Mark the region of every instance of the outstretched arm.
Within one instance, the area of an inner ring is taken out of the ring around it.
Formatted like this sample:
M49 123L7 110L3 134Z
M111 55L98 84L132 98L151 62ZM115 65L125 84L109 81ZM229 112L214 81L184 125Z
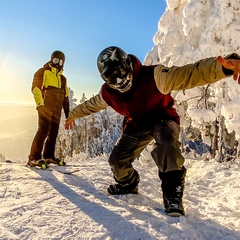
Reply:
M109 106L108 105L104 100L100 91L100 93L96 95L88 100L80 104L73 109L69 112L69 116L65 122L65 129L71 129L75 124L74 120L78 118L80 118L89 115L93 113L99 112L99 111L104 109Z
M237 54L233 53L228 55L224 58L220 57L213 57L200 60L192 64L188 64L183 66L178 66L166 67L162 65L157 65L154 70L154 75L157 87L162 94L167 94L175 90L185 90L200 86L207 84L211 84L220 80L231 76L240 83L239 74L240 66L240 58Z

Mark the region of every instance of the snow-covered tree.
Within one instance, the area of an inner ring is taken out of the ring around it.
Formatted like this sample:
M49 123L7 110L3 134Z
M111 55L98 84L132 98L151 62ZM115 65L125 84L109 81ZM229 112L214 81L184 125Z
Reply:
M195 62L203 58L228 54L234 52L240 53L240 0L166 0L167 6L166 10L160 19L158 25L158 30L153 39L155 45L152 50L145 58L145 64L155 64L160 63L169 66L175 65L179 66ZM229 159L229 155L236 157L240 150L235 149L239 146L240 134L240 113L236 109L240 102L239 98L240 88L238 84L229 78L218 82L214 84L196 88L185 91L171 92L176 101L176 107L181 117L182 135L182 141L189 150L189 145L196 150L201 145L200 153L207 151L213 153L220 161Z
M65 118L64 113L62 113L61 123L57 140L56 149L56 156L62 158L71 157L75 154L84 154L91 157L110 153L116 141L119 137L121 132L122 127L122 123L123 117L115 112L111 107L107 108L94 114L75 120L76 125L73 129L69 130L64 130ZM69 92L70 110L77 106L76 101L77 101L74 97L74 92L69 88ZM86 101L87 99L83 93L80 103Z

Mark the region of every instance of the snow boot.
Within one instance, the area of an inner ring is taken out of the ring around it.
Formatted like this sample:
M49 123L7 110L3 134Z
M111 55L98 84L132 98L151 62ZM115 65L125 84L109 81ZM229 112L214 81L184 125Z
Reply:
M182 170L176 170L164 173L160 172L159 171L159 176L162 181L162 185L161 186L163 193L163 201L165 209L165 211L168 215L173 217L177 217L185 215L185 211L183 205L182 199L183 195L184 187L186 172L186 168L184 167L183 166Z
M47 163L48 165L52 163L53 164L54 164L61 166L65 166L67 164L65 162L60 160L59 158L54 157L50 158L45 158L46 165Z
M44 159L35 160L31 160L29 159L28 163L27 161L27 166L34 167L39 167L43 169L46 169L47 167L47 165Z
M167 214L168 215L174 217L184 216L185 214L185 212L182 201L182 197L178 196L179 197L167 197L165 196L167 195L163 194L163 199L165 210L165 211Z
M115 195L132 194L137 194L138 192L138 184L140 180L140 177L137 171L135 169L133 175L131 178L131 179L125 182L121 182L116 180L116 177L115 180L119 183L111 185L107 188L108 193L111 195Z

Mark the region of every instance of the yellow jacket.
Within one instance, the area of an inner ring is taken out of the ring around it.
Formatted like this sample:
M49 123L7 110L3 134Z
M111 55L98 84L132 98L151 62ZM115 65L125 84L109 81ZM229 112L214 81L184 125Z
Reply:
M50 62L48 62L34 74L34 76L32 84L32 91L36 105L37 107L42 105L46 105L45 101L47 96L51 97L51 101L59 101L58 105L62 105L61 106L59 106L64 108L65 115L68 116L69 108L68 89L66 77L62 74L63 70L57 71L57 69L51 66ZM52 91L51 95L54 95L54 99L49 93L48 95L47 92ZM53 105L49 103L47 107L52 107Z

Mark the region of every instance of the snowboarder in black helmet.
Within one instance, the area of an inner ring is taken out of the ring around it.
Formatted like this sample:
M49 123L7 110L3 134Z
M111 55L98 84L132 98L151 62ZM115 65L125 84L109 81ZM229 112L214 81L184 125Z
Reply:
M68 90L66 77L62 74L65 60L65 56L63 52L57 50L52 53L49 61L41 68L34 74L32 85L32 91L36 104L38 112L38 129L36 134L32 143L31 149L29 157L28 165L33 166L43 166L52 163L62 165L66 164L59 159L55 157L55 148L56 140L58 133L62 109L64 109L65 115L67 119L69 112L69 107Z
M76 107L70 112L65 124L66 129L71 128L74 123L74 119L82 117L99 111L109 106L125 117L124 121L123 132L113 149L108 161L111 167L116 184L110 185L107 189L109 194L132 194L138 192L138 184L140 180L139 174L133 167L133 162L150 142L154 140L155 144L151 154L158 168L158 175L162 182L161 186L163 194L163 201L166 212L171 216L179 216L185 214L182 201L186 171L184 164L184 158L181 153L180 148L179 136L180 130L180 119L174 107L174 100L170 94L172 90L183 90L206 84L215 82L219 80L233 75L235 81L240 71L240 63L238 54L231 54L222 58L223 57L202 59L196 63L178 67L174 66L170 68L161 65L143 66L135 55L125 53L120 47L111 46L103 50L99 55L97 59L97 65L101 76L105 83L102 86L100 93Z

